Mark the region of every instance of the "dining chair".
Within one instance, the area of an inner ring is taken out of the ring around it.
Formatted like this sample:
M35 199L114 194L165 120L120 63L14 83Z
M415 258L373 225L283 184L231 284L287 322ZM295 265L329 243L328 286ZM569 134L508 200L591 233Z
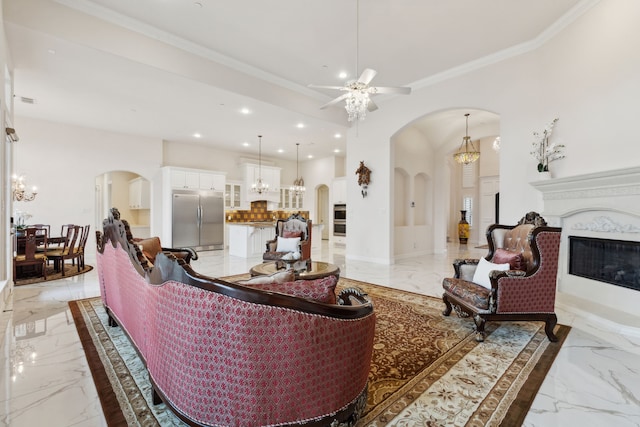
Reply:
M36 249L38 245L38 241L42 241L45 248L47 247L47 238L46 229L39 229L34 227L30 227L25 230L24 243L24 254L18 254L14 256L13 265L13 279L15 284L18 277L17 272L19 267L31 265L41 265L41 274L46 281L46 267L47 257L45 253L37 253Z
M45 253L48 259L54 260L54 268L56 272L61 270L62 276L65 276L65 272L64 263L66 259L75 260L79 255L75 249L82 232L83 227L74 225L65 227L67 231L66 233L64 241L61 246L56 248L47 250ZM80 263L78 263L78 272L80 272Z
M77 256L79 266L79 271L85 267L85 248L89 233L90 229L90 225L85 225L87 226L82 227L81 234L77 245L75 249ZM73 264L73 258L72 261Z

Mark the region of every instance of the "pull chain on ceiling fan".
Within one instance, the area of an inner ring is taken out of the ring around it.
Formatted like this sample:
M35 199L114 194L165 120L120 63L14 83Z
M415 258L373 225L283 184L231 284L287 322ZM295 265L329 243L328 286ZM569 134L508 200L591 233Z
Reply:
M348 121L358 120L364 120L367 111L373 111L378 109L377 105L371 100L370 95L380 94L410 94L412 88L408 87L380 87L368 86L377 73L374 69L366 68L357 80L349 81L343 86L327 86L310 84L309 87L314 88L339 90L347 92L319 108L324 109L345 100L345 108L348 114ZM359 0L356 1L356 74L358 73L359 67Z

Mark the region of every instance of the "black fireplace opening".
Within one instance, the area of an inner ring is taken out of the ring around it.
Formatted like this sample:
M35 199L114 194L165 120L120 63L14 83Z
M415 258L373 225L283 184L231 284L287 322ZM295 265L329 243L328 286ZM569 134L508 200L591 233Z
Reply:
M640 242L593 238L585 237L569 236L569 274L616 285L640 291Z

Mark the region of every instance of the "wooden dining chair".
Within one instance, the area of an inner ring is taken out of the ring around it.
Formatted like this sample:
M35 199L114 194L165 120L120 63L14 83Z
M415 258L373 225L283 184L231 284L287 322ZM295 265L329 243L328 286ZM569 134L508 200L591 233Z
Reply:
M75 250L77 254L77 261L79 265L79 271L85 267L85 248L89 233L90 229L90 225L85 225L87 226L82 227L81 234L77 244ZM72 258L72 263L74 261Z
M47 248L47 236L46 229L39 229L34 227L30 227L25 230L24 243L24 253L15 255L13 262L13 278L15 284L18 277L17 273L19 267L31 265L41 265L41 274L46 281L46 268L47 258L46 253L37 253L36 250L39 241L42 241L44 247Z
M72 226L68 226L66 235L62 235L65 239L61 246L56 248L50 249L45 252L47 259L50 259L54 261L54 267L55 271L61 271L63 276L65 276L65 270L64 266L65 260L70 259L75 260L79 256L75 249L81 235L82 227L74 225ZM78 272L80 272L80 266L78 262Z

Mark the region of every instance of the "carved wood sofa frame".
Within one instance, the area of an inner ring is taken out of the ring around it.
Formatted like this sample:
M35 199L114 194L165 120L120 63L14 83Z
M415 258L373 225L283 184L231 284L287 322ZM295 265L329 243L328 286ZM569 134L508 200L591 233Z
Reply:
M111 325L121 327L147 367L152 388L154 404L164 402L181 419L191 426L264 426L268 425L353 426L365 408L375 325L375 315L369 299L356 289L348 288L338 295L338 304L327 304L283 294L259 290L199 274L184 261L167 252L159 253L152 268L146 268L138 261L143 258L137 245L132 242L129 227L116 210L103 222L103 233L97 232L97 263L102 299Z

